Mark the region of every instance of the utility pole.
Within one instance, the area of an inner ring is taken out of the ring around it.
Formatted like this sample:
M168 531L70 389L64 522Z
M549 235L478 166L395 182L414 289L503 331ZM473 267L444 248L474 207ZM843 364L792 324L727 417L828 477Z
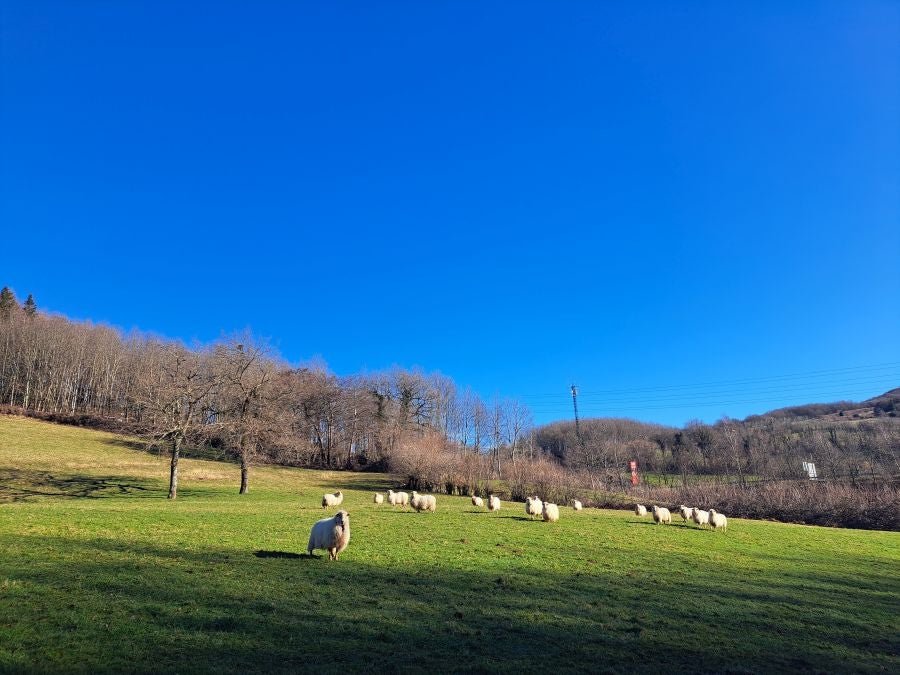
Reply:
M572 384L571 387L575 420L576 432L577 437L581 440L577 402L577 388L575 384Z

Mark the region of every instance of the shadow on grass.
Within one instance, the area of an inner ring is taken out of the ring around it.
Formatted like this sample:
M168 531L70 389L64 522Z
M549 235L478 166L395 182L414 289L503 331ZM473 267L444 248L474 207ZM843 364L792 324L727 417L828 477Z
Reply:
M377 492L384 494L386 499L388 490L393 489L398 490L394 487L395 483L366 474L357 473L346 471L337 472L332 470L335 473L339 473L335 480L321 480L318 484L323 490L333 492L339 490L346 490L350 491L355 490ZM347 474L359 476L359 480L346 480Z
M148 443L139 440L129 439L118 437L104 437L98 440L104 444L118 448L122 448L134 451L142 452L148 450Z
M254 556L258 558L267 558L290 559L299 559L305 557L301 554L293 552L278 551L258 550L254 552Z
M45 471L10 469L0 469L0 502L23 501L35 498L96 498L131 495L158 496L168 492L157 485L131 477L82 475L58 476Z
M129 450L153 455L157 457L169 457L171 450L170 445L165 442L144 441L139 439L126 439L114 437L101 439L102 443L118 448L124 448ZM238 458L228 453L225 449L208 446L183 446L180 452L180 457L184 459L197 459L224 462L230 464L239 464Z
M897 581L885 576L885 589L846 588L844 575L786 576L776 569L749 578L743 570L724 564L701 575L679 579L677 589L643 573L632 576L584 568L577 560L566 570L500 568L467 570L417 565L415 561L378 565L353 555L352 547L338 563L280 550L185 549L126 543L112 539L79 540L62 537L27 536L26 550L41 551L42 565L19 564L2 572L29 589L32 600L18 608L7 648L45 671L77 661L86 670L264 672L367 670L379 667L392 672L427 668L442 672L537 672L550 664L557 672L738 672L897 670L900 641L890 628ZM704 640L675 639L686 624ZM77 618L78 632L65 629ZM0 596L0 610L12 600ZM89 619L100 612L103 622Z

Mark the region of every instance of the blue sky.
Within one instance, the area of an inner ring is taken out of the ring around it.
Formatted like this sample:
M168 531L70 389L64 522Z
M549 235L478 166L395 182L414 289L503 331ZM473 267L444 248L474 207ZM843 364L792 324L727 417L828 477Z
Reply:
M888 2L780 3L311 3L5 2L0 10L0 281L52 311L187 339L209 340L246 326L271 339L295 363L319 354L339 375L398 364L441 371L486 396L521 396L541 421L571 416L570 383L580 385L584 414L626 416L677 424L692 418L738 417L798 402L868 397L900 383L900 5Z

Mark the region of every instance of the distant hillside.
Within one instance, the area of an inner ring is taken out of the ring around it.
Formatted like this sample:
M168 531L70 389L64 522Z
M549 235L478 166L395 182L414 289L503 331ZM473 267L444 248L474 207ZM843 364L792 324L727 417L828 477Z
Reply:
M861 402L843 401L828 403L818 403L787 407L748 417L747 421L763 418L792 419L818 419L834 421L854 420L885 416L895 417L900 416L900 387L890 390L880 395Z

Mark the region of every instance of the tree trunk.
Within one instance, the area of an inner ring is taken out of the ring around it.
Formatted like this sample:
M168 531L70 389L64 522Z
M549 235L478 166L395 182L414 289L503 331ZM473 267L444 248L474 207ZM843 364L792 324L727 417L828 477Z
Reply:
M170 485L168 499L175 499L177 495L178 473L178 464L182 439L180 435L176 434L173 438L170 472Z
M248 494L248 483L249 465L246 456L242 454L241 461L241 483L240 487L239 494Z

